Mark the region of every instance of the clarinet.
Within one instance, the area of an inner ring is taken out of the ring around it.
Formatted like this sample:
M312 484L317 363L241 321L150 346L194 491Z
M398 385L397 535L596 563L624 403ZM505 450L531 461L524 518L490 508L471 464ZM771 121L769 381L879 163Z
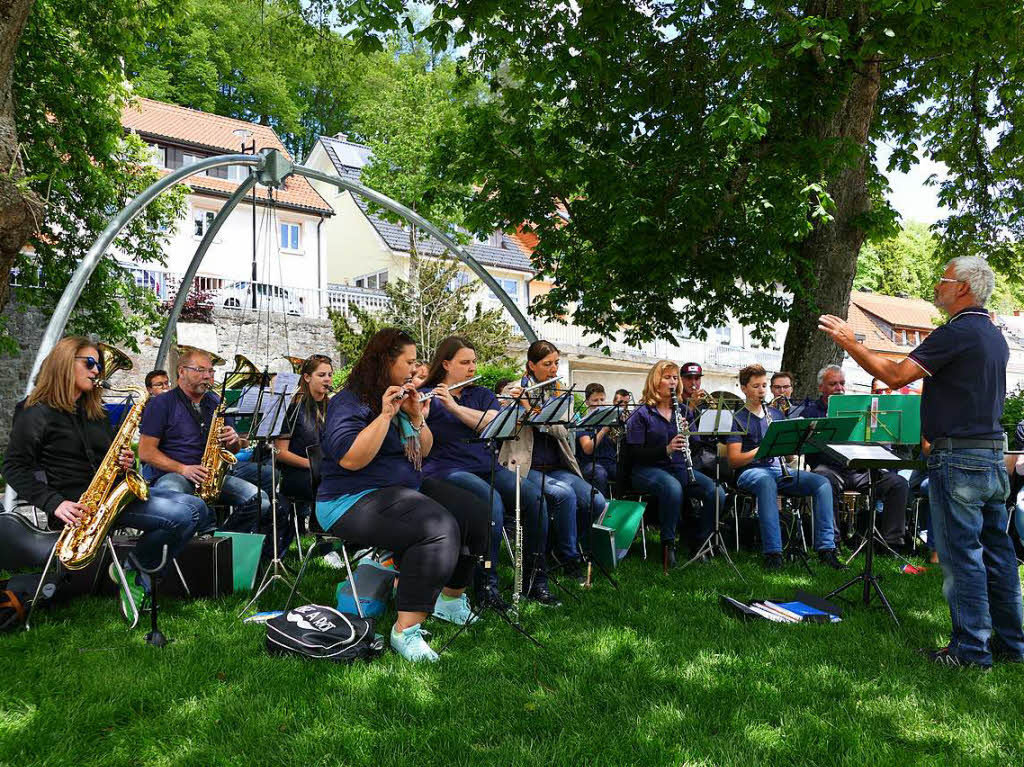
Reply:
M676 399L675 388L670 388L670 404L674 414L678 434L684 438L683 445L681 451L689 483L695 482L695 478L689 442L690 435L689 424Z

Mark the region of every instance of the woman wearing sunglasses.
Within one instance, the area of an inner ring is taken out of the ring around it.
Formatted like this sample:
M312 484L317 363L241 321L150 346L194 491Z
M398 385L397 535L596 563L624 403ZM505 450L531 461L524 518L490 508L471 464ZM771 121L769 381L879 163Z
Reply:
M82 337L67 337L58 342L43 362L32 391L20 411L16 411L2 475L20 497L46 512L51 528L77 524L88 509L77 502L97 472L116 433L101 402L99 384L103 377L99 352L91 341ZM143 571L153 571L161 562L164 545L168 548L168 562L182 550L197 528L203 529L209 525L209 511L201 499L151 487L148 501L134 500L124 508L115 525L143 530L143 534L127 561L128 588L139 606L150 591L149 577ZM119 465L125 470L135 465L135 455L127 449L120 456ZM122 592L122 612L127 619L131 613Z

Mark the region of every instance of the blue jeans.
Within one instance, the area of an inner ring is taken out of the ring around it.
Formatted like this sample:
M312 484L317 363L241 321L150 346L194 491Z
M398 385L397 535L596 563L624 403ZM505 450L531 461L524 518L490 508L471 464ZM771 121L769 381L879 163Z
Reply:
M168 563L182 551L188 541L197 531L206 529L210 522L210 513L205 503L196 496L171 491L165 488L151 487L148 501L136 500L128 505L117 518L116 526L133 528L144 531L133 552L133 557L143 569L152 570L160 564L164 545L168 550Z
M782 472L777 463L769 467L751 467L743 470L736 481L738 487L754 494L756 498L763 554L782 553L782 544L777 499L779 494L789 497L811 496L813 507L813 547L818 551L834 549L833 499L830 483L823 477L808 471L793 471L791 480L781 485Z
M632 485L635 490L653 495L657 498L661 529L661 539L663 543L674 542L687 497L691 493L702 501L700 523L697 533L698 540L703 541L711 532L714 523L715 501L715 482L702 473L695 470L695 482L690 484L684 467L677 466L661 467L634 465L632 472ZM725 492L718 488L720 510L725 506Z
M520 477L520 503L524 540L524 555L537 555L543 552L547 537L548 521L541 500L540 486L527 479ZM497 586L497 564L500 550L506 507L513 522L515 511L515 473L500 466L495 472L494 480L495 490L491 508L490 556L494 567L490 585ZM475 473L464 471L456 471L442 477L446 481L466 489L485 502L490 499L490 472Z
M584 519L589 531L592 486L579 476L566 469L552 469L545 472L534 470L529 471L528 479L543 490L543 496L555 522L556 534L556 544L553 548L560 562L578 559L579 554L577 541L578 515ZM595 492L593 498L593 519L597 519L604 509L607 503L601 492Z
M615 466L608 467L598 462L593 464L585 455L580 464L581 471L584 479L594 486L603 495L607 498L609 491L609 482L615 479L616 473Z
M1013 545L1006 531L1007 517L1005 502L1010 490L1001 450L959 449L933 451L928 459L929 493L933 533L944 574L943 593L949 605L952 624L949 652L965 660L986 665L992 662L991 638L994 633L1005 650L1017 656L1024 656L1024 637L1020 580Z
M280 465L276 468L276 472L273 471L269 461L265 461L261 463L249 461L240 461L231 469L230 474L255 486L259 486L268 496L273 488L272 480L275 473L280 479L281 475Z
M258 530L260 521L269 511L270 505L268 497L253 484L229 474L225 478L217 503L232 506L233 511L220 530L251 533ZM195 486L183 476L173 473L165 473L152 486L191 495L195 495Z

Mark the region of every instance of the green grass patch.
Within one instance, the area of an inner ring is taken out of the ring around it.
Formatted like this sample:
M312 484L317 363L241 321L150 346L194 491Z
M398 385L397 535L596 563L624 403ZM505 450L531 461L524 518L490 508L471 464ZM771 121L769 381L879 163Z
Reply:
M390 652L374 663L345 666L269 657L263 648L264 626L242 624L235 616L243 597L211 601L166 601L160 624L173 643L162 651L145 645L143 628L128 633L111 598L89 598L36 617L34 630L0 636L0 765L384 765L399 762L411 765L881 765L1021 764L1024 760L1024 667L998 665L990 675L932 667L914 649L944 643L949 621L937 566L921 577L901 575L892 559L879 563L884 587L902 623L897 629L880 609L854 606L840 625L743 624L720 611L718 592L742 598L787 596L797 587L824 594L851 576L818 568L813 579L792 566L782 574L766 575L753 555L741 555L738 563L749 583L743 585L722 561L661 574L659 563L630 556L619 570L620 592L602 580L557 611L532 605L524 609L523 622L547 648L538 651L492 616L460 637L436 665L409 665ZM331 605L338 572L313 565L302 588L310 597ZM438 648L455 628L432 620L433 644ZM279 607L285 596L280 588L261 607Z

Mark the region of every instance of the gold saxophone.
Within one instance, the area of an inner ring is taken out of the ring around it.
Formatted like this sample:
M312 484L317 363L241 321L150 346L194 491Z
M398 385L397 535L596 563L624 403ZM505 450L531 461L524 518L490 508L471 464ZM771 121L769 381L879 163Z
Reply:
M205 480L197 485L197 494L204 502L211 503L216 501L220 494L229 467L237 463L237 457L220 445L220 432L224 425L224 413L226 406L226 399L222 398L212 419L203 454L201 464L207 471L207 476Z
M84 517L75 525L65 526L57 542L56 554L63 566L72 570L79 570L86 567L94 560L108 532L125 505L137 498L145 502L149 495L148 485L134 469L125 471L118 465L121 450L131 449L132 440L139 426L143 410L149 398L148 392L140 389L131 389L141 397L129 410L90 484L79 499L79 503L87 507Z

